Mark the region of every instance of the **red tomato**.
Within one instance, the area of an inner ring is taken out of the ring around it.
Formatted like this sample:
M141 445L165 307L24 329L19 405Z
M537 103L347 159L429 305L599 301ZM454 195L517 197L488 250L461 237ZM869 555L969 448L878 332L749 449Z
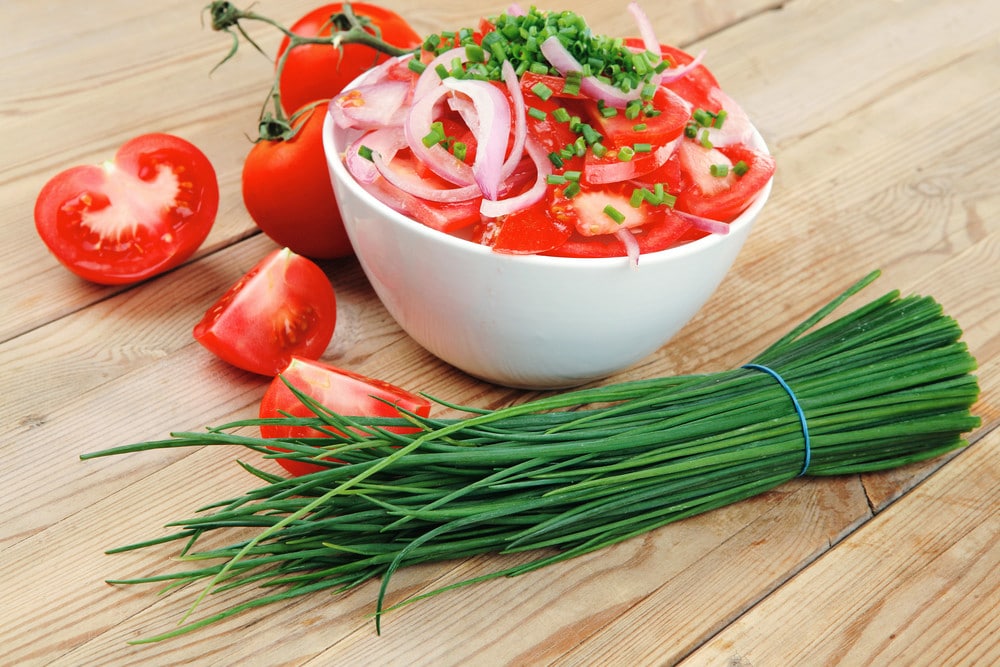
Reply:
M320 362L294 356L281 375L273 380L261 402L259 416L266 419L284 416L309 417L314 415L289 389L282 377L300 391L332 411L344 416L357 417L371 416L382 417L401 417L393 405L425 417L429 415L431 407L430 401L384 381L370 378ZM329 434L307 427L294 427L263 424L260 428L263 438L308 438L325 437ZM278 463L295 476L325 470L324 466L279 458ZM399 427L386 427L391 431L399 433L416 432L417 428Z
M325 273L313 262L285 248L271 252L233 286L209 309L193 331L194 337L209 350L224 360L242 369L265 375L275 375L283 370L295 355L316 359L324 352L333 335L336 319L336 303L334 290Z
M701 63L692 70L682 77L666 85L670 89L692 104L694 108L702 108L714 112L719 111L719 105L711 101L711 91L719 88L718 82L709 69ZM673 68L691 63L695 59L685 51L672 46L661 44L661 56L670 62Z
M247 211L260 229L275 242L299 254L314 258L325 259L349 256L353 251L343 223L331 183L322 142L322 127L325 113L322 104L298 116L293 124L297 132L292 138L281 140L260 140L252 148L245 161L242 176L242 194Z
M487 226L480 242L490 246L496 252L512 254L539 254L558 248L564 244L572 233L572 224L558 220L549 214L548 202L544 198L539 203L511 214L506 215Z
M634 186L629 183L619 183L600 187L592 186L571 198L565 198L557 191L553 193L550 210L553 217L576 228L565 243L543 254L568 257L613 257L627 255L625 245L612 233L601 233L594 235L586 233L590 227L606 230L617 226L604 212L604 207L610 204L627 217L624 224L631 230L638 242L641 253L650 253L665 249L685 238L692 225L678 216L667 206L652 206L644 202L637 208L631 207L629 200Z
M686 177L690 182L682 188L677 197L675 208L702 217L727 222L731 221L746 209L775 172L775 161L770 155L759 153L745 146L722 147L706 149L694 141L684 140L678 148L679 158ZM709 170L718 159L728 166L743 161L748 167L747 173L737 177L731 169L725 178L713 176Z
M120 147L114 159L100 166L89 165L73 167L56 175L42 189L36 201L34 212L37 231L49 250L71 271L85 279L102 284L122 284L140 281L175 267L191 256L207 237L218 210L219 191L215 172L207 157L192 144L175 136L156 133L133 138Z
M279 88L283 108L291 112L314 101L332 98L355 78L389 57L385 54L362 44L346 44L338 49L329 44L301 44L292 49L285 62L279 81ZM390 44L405 49L416 48L423 40L402 17L388 9L362 2L353 2L349 4L356 16L367 18L383 39ZM344 3L334 3L319 7L309 12L292 25L291 32L304 37L327 36L331 34L331 16L342 12ZM277 57L279 60L291 41L286 37L281 43Z

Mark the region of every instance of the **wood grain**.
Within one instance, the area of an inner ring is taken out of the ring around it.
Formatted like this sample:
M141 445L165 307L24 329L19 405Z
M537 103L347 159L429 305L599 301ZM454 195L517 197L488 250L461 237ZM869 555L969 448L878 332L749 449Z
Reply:
M240 170L270 78L270 61L248 48L210 75L229 47L228 38L200 25L201 3L105 1L98 12L88 5L58 0L50 3L5 3L3 13L12 29L0 45L9 67L0 68L0 117L4 122L4 156L0 163L0 263L0 513L0 591L0 664L511 665L989 664L999 662L998 429L1000 422L1000 126L1000 8L988 0L661 2L644 6L662 40L700 51L725 88L747 108L779 161L774 193L734 268L709 303L672 342L610 381L730 368L741 364L872 268L884 271L868 296L895 289L933 295L960 324L979 366L981 427L970 435L971 447L948 457L884 473L790 483L771 492L535 573L446 593L390 613L380 638L373 631L375 581L342 596L318 595L243 614L174 642L138 647L125 642L174 627L200 591L196 586L160 597L156 586L112 587L103 580L175 569L176 544L108 557L104 549L165 533L164 524L256 483L232 462L247 453L219 447L79 461L79 453L253 416L267 381L217 361L191 339L191 328L210 304L275 244L257 232L240 198ZM201 146L217 169L223 197L209 241L184 266L141 285L111 288L85 284L59 266L36 237L31 213L38 190L53 173L78 163L99 163L132 134L171 131ZM338 326L324 361L454 401L491 409L536 395L477 382L432 357L401 332L375 297L355 259L321 263L338 292ZM488 556L405 569L390 583L394 601L502 567L512 560ZM507 3L395 0L388 4L423 33L473 24L480 15L502 11ZM583 0L573 6L600 32L624 37L636 31L624 4ZM254 10L289 24L316 2L262 0ZM194 613L198 617L253 597L251 590L209 597ZM257 24L249 32L270 53L279 42L277 32Z

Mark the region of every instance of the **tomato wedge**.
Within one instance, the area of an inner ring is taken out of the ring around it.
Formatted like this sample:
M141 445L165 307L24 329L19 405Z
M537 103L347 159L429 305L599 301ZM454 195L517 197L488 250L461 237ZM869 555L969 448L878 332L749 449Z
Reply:
M336 302L334 290L327 276L315 263L285 248L271 252L224 294L207 312L194 329L193 336L206 348L224 360L247 371L273 376L287 367L294 355L316 359L324 352L333 335L336 319Z
M219 202L219 191L215 171L207 157L190 142L172 135L156 133L134 137L119 148L114 158L101 165L80 165L57 174L39 192L34 211L37 232L52 254L68 269L86 280L107 285L138 282L176 267L193 254L206 238L214 222Z
M403 416L394 406L424 417L429 415L431 407L429 400L384 381L368 377L321 362L300 357L293 357L280 376L274 379L265 394L260 405L259 416L264 419L286 416L309 417L315 414L299 400L289 388L286 382L332 411L344 416L355 417L398 417ZM306 427L271 425L260 426L262 438L307 438L328 437L329 433ZM276 459L286 470L296 476L327 469L322 465L287 459ZM420 430L415 427L386 427L390 432L411 433ZM275 447L275 451L289 451Z

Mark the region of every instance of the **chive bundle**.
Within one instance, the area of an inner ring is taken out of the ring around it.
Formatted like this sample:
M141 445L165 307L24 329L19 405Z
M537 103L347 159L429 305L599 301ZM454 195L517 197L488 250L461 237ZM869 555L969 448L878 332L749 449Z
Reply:
M327 470L289 479L240 463L266 484L239 497L212 504L194 517L176 522L174 534L117 549L123 552L179 539L185 543L181 559L207 565L191 570L111 583L161 582L173 587L202 579L210 582L202 595L248 585L262 586L262 596L143 641L155 641L194 630L244 610L322 590L344 591L381 577L375 624L386 610L432 595L494 577L518 575L631 538L672 522L754 496L796 477L850 474L886 469L935 457L965 444L962 435L980 424L970 410L978 394L974 359L960 339L961 329L932 298L889 293L823 326L818 323L878 275L873 272L759 355L751 363L779 375L772 377L754 368L635 381L566 392L493 412L439 402L469 415L461 418L358 418L333 414L296 390L316 417L280 419L281 423L343 432L330 438L267 440L232 433L235 428L263 423L253 419L198 433L177 433L170 438L87 454L84 458L170 447L235 444L274 458L273 445L290 451L279 456L321 463L323 457L338 459ZM384 607L391 575L401 566L491 553L511 553L540 550L535 559ZM194 551L200 535L242 527L259 530L256 537L223 548ZM419 433L397 434L382 427L403 424L419 426Z

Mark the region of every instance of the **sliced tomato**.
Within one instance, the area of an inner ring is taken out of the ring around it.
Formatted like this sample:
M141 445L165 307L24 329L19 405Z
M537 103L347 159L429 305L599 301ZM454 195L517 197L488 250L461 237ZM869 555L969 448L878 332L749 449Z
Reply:
M573 230L572 225L564 221L555 219L549 212L548 202L544 199L538 203L530 207L502 217L490 223L480 242L491 247L494 251L509 254L539 254L558 248L568 240Z
M691 110L689 104L677 94L663 87L658 87L650 103L656 113L650 116L640 111L634 118L629 118L623 109L603 112L594 104L588 106L593 126L605 137L604 144L613 147L631 146L638 143L649 143L655 145L667 144L680 136L691 116Z
M206 238L214 222L219 202L219 191L215 172L207 157L191 143L172 135L156 133L143 135L128 141L119 148L114 159L101 165L77 166L57 174L39 192L34 211L36 227L42 240L57 259L72 272L87 280L103 284L126 284L146 279L175 267L191 256Z
M653 206L643 201L638 208L632 207L629 200L634 186L625 182L602 187L591 187L571 198L564 197L559 190L553 193L550 209L551 214L556 220L575 226L573 232L564 244L543 254L570 257L607 257L624 256L628 253L624 244L614 235L620 228L629 228L637 240L641 253L655 252L670 247L684 238L691 228L691 223L681 218L665 205ZM622 223L617 223L603 211L608 204L626 217Z
M395 210L411 217L425 225L443 232L453 233L479 222L481 218L479 211L482 197L478 196L467 200L441 203L428 201L407 192L380 176L372 184L361 184L374 196ZM397 172L416 179L422 179L442 188L454 188L455 186L446 182L430 172L407 148L397 153L392 162L392 168Z
M315 263L285 248L271 252L225 293L206 313L203 318L194 328L193 335L206 348L224 360L244 370L272 376L286 368L293 356L317 358L324 352L332 337L336 321L336 302L334 290L327 276Z
M680 78L666 84L666 87L670 89L692 104L694 108L701 108L714 112L719 111L718 104L711 101L712 91L720 87L715 77L705 65L699 64L689 72ZM661 56L671 63L672 68L690 64L695 58L688 53L670 45L661 44Z
M686 183L678 194L675 206L678 210L719 221L730 222L746 209L775 172L775 160L769 155L757 152L745 146L732 146L707 149L696 142L686 140L681 142L678 151L681 166ZM712 176L710 169L713 164L723 164L729 167L726 177ZM736 175L731 167L741 161L747 165L747 171L742 175Z
M394 407L426 417L430 414L431 404L429 400L387 382L341 369L322 362L300 357L293 357L287 367L271 383L260 404L259 417L266 419L290 415L296 417L310 417L315 414L294 395L286 382L335 413L350 417L402 417L401 413ZM264 425L260 427L262 438L306 438L329 437L329 433L307 427ZM279 458L278 463L294 476L325 470L323 465ZM389 432L410 433L420 430L415 427L385 427ZM288 451L276 447L275 451Z

